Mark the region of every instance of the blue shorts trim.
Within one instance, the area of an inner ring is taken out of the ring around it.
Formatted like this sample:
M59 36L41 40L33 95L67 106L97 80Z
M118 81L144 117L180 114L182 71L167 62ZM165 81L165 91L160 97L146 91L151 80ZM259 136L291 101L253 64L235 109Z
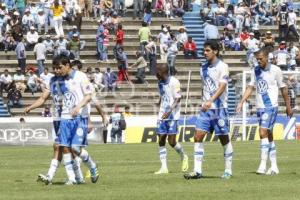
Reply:
M167 134L167 135L178 134L178 121L176 120L158 120L157 123L157 127L156 132L158 135L162 135Z
M196 125L196 130L200 130L209 133L213 133L215 130L215 135L228 135L230 129L229 128L229 123L228 112L226 108L221 108L223 109L211 109L206 112L200 111L199 115L197 116Z
M59 134L60 120L58 121L53 121L53 128L55 135L54 143L56 144L60 144L60 140L58 136Z
M267 130L272 130L274 126L278 112L278 108L276 107L271 107L273 108L257 109L257 114L259 125L262 128L269 129Z

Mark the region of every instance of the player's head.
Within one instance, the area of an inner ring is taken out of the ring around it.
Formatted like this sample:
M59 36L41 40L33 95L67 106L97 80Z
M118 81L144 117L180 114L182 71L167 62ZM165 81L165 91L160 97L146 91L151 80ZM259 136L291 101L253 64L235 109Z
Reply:
M168 64L159 64L161 65L157 65L156 76L158 80L166 80L168 76L169 70L168 66L166 65Z
M70 60L68 57L64 56L59 56L54 58L52 63L53 69L56 75L61 76L65 76L72 70Z
M218 42L214 40L207 40L204 44L204 55L209 62L211 62L212 61L218 57L219 57L219 49L220 47Z
M268 59L269 51L267 48L264 47L262 48L256 52L255 51L255 56L257 61L260 66L264 68L265 67L266 67L268 63Z

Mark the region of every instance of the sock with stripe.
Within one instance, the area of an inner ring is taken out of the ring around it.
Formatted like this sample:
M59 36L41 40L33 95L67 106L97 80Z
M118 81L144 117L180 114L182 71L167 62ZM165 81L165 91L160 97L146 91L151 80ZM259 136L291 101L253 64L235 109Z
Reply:
M82 149L80 154L80 158L81 158L83 163L90 169L92 169L96 168L96 164L89 155L89 153L84 149Z
M159 146L159 156L161 163L161 169L167 169L167 150L165 146L161 146L160 148Z
M66 153L68 154L63 154L64 165L66 170L66 171L69 181L71 181L75 183L76 182L75 177L75 175L73 167L73 162L71 153Z
M277 165L276 151L276 147L274 141L272 141L271 143L270 141L269 153L269 157L271 164L271 168L276 168L276 169L278 168Z
M265 170L266 168L267 161L269 152L269 142L268 138L264 138L262 139L261 140L260 148L261 150L261 160L259 168L261 170Z
M84 180L81 168L80 164L81 166L81 161L80 156L79 158L78 156L74 158L73 167L75 175L75 179L78 181L82 181Z
M174 147L175 151L180 155L182 161L184 158L184 154L185 156L182 145L181 144L177 142L175 146Z
M233 150L231 142L229 142L229 143L223 146L224 152L224 160L225 168L225 172L231 174L232 176L232 164Z
M203 143L195 142L194 145L194 172L196 172L202 174L202 165L204 153L204 147Z
M48 176L50 181L52 180L59 166L60 162L56 159L52 159L50 165L47 175Z

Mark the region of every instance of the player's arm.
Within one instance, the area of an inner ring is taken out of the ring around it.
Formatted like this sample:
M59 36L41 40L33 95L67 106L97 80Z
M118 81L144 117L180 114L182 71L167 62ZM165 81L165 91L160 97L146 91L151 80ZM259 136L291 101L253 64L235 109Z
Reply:
M167 111L163 114L162 119L165 119L169 117L169 116L172 112L179 104L181 99L180 82L177 80L172 86L173 92L172 96L173 94L174 101L169 110Z
M37 99L33 104L29 106L24 109L24 114L26 114L30 112L30 111L43 105L46 101L50 95L50 91L46 89L45 89L43 93L42 92L42 96Z
M246 90L244 94L243 95L242 99L238 105L236 109L237 114L238 113L241 112L243 104L250 96L252 94L254 87L255 86L249 85Z
M78 105L73 109L72 113L71 113L74 118L78 113L79 113L80 109L88 104L91 100L91 94L86 94L82 100L83 101L80 101Z
M162 117L162 119L165 119L169 117L169 116L172 112L178 105L180 103L181 97L177 98L176 98L173 103L169 111L165 112Z
M282 71L280 69L277 74L276 72L275 78L277 82L277 84L281 91L282 95L283 96L286 108L286 112L289 117L292 117L293 116L293 112L291 108L289 95L288 94L288 89L286 85L283 81Z

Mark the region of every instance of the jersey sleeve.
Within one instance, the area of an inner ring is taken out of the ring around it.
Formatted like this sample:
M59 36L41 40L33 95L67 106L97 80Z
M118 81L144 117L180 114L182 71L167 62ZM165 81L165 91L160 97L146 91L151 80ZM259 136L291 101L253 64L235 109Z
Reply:
M251 75L251 79L248 85L251 86L253 86L254 88L255 84L255 77L254 70L252 70Z
M228 65L226 64L225 63L222 67L221 69L220 67L220 81L218 82L222 83L226 83L226 84L228 83L229 75Z
M82 90L84 95L92 94L93 92L93 87L92 87L90 82L85 74L82 74L81 79L80 86Z
M277 72L276 70L275 78L277 82L277 86L280 88L286 87L286 85L283 81L283 78L282 71L278 68Z
M177 79L174 79L174 81L172 85L173 97L176 98L181 98L181 94L180 83Z

